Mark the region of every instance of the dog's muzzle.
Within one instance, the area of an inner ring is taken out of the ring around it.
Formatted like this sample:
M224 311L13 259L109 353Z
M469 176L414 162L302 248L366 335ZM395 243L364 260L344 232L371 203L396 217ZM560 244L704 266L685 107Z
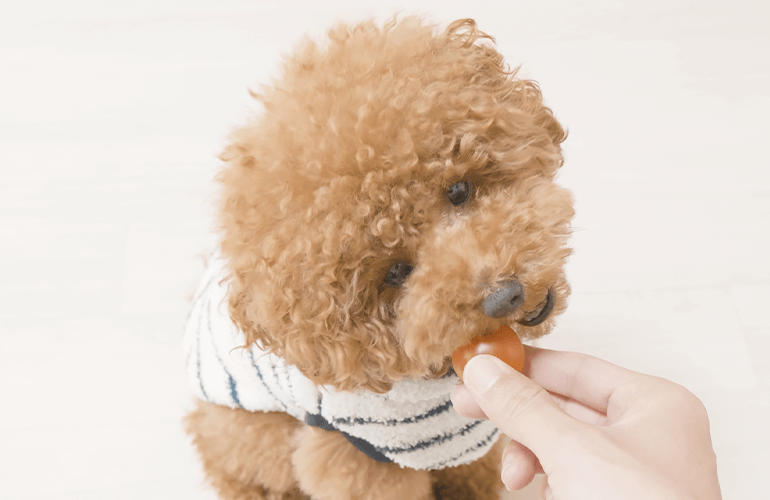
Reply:
M537 326L546 320L552 311L555 303L555 296L553 291L549 289L546 297L542 303L532 312L517 322L526 326Z
M519 309L525 300L525 292L520 282L514 279L506 282L498 289L485 299L482 304L482 309L485 315L495 318L499 318L510 315ZM555 298L553 291L550 288L546 297L541 304L531 312L526 315L518 322L523 325L528 326L535 326L540 324L545 321L552 311L554 306Z
M485 315L495 318L507 316L514 312L524 303L525 295L522 285L516 280L510 280L505 283L498 289L485 299L482 304L482 309Z

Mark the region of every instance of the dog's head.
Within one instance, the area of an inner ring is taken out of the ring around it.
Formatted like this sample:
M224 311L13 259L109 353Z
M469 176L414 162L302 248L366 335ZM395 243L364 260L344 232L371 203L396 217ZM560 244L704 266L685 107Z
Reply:
M223 155L221 218L223 254L230 268L230 314L247 338L284 357L315 382L346 390L361 388L384 392L400 377L442 376L453 351L475 336L507 323L524 339L540 337L552 329L553 317L564 309L569 289L563 273L573 208L570 194L553 182L562 161L560 145L566 134L543 102L536 83L516 78L472 20L458 20L441 33L412 17L380 28L371 23L333 29L324 48L308 41L286 60L282 78L261 92L264 111L255 122L237 131Z

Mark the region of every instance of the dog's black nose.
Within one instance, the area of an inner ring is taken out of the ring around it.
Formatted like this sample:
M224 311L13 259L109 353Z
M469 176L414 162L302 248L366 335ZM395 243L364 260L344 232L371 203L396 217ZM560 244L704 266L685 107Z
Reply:
M504 283L503 286L494 292L483 301L482 308L484 314L491 317L498 318L509 315L519 308L523 303L525 299L524 289L520 283L516 280L511 280Z

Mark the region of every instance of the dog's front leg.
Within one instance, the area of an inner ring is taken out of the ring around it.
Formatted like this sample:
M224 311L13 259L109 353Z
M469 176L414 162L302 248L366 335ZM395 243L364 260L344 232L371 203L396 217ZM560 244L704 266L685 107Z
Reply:
M302 427L301 423L285 413L250 412L242 409L235 409L199 401L196 409L185 418L186 429L199 453L208 479L223 500L307 500L297 487L291 460L295 433Z
M436 500L498 500L503 490L504 486L500 478L501 459L504 442L504 438L498 441L484 457L472 463L455 467L450 467L439 470L431 471L434 482Z
M293 456L296 475L301 489L315 500L433 500L430 472L403 468L393 463L381 463L371 459L352 445L341 433L308 426L298 434L298 444Z

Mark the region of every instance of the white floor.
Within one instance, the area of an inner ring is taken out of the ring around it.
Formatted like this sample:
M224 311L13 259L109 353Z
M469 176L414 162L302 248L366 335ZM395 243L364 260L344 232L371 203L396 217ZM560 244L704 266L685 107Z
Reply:
M278 59L307 31L318 34L337 19L383 18L404 6L383 1L364 9L356 1L292 2L134 0L130 2L81 2L16 2L0 15L0 354L0 497L12 499L213 499L178 421L192 402L183 378L179 344L188 295L202 267L197 255L212 244L212 180L227 130L249 115L247 87L274 74ZM471 16L493 36L512 65L523 64L522 75L540 80L547 101L570 131L561 182L574 192L577 202L575 253L568 268L573 285L572 305L544 346L589 353L637 370L667 377L692 389L708 406L724 498L770 498L770 327L766 321L770 296L770 163L767 159L770 107L770 13L764 1L695 2L690 0L543 2L500 2L415 2L404 12L425 12L440 23Z

